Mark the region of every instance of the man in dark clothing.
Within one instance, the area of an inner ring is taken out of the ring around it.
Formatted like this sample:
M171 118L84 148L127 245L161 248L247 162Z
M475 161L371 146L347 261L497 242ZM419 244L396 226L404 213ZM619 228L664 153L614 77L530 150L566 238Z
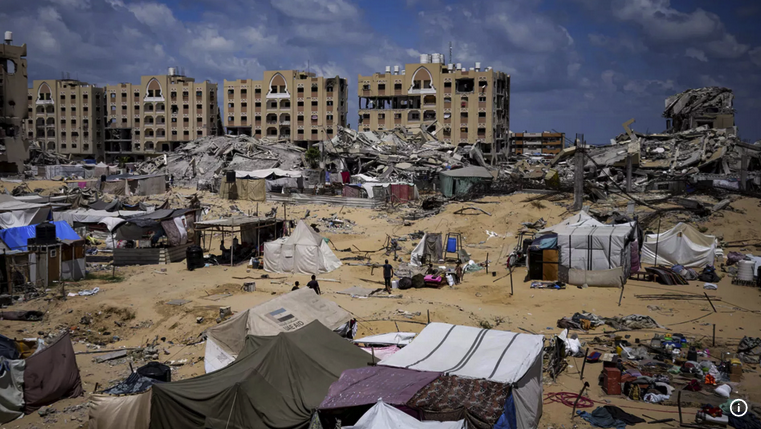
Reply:
M394 268L390 265L388 260L385 260L385 264L383 266L383 272L385 288L386 292L391 293L391 279L394 273Z
M456 284L460 284L462 282L463 278L463 271L460 260L458 260L456 265L455 272L455 282Z
M307 283L307 287L314 290L319 296L321 293L318 282L316 280L316 276L312 274L311 279L312 280Z
M296 280L294 287L293 286L292 291L300 290L299 289L299 285L301 284L297 281Z

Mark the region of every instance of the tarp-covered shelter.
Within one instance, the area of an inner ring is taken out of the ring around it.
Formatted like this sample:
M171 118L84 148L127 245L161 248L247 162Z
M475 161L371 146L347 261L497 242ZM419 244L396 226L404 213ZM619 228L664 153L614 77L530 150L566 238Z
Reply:
M247 335L267 336L299 329L317 320L329 329L338 330L352 319L351 314L332 301L323 298L310 289L304 288L279 296L259 305L239 313L222 323L206 329L207 338L204 362L206 372L216 371L230 364L243 349Z
M36 237L36 225L28 225L30 226L19 227L0 230L0 238L8 249L13 250L27 250L28 240ZM63 221L50 222L56 227L56 237L60 240L71 240L75 241L81 239L69 224Z
M89 420L88 424L90 429L148 429L150 426L151 389L143 393L132 395L117 396L105 395L90 395L91 404L89 408Z
M43 406L51 404L61 399L77 397L84 393L74 351L69 334L66 332L53 341L48 347L26 359L26 367L24 373L24 387L25 413L29 414Z
M234 182L229 182L223 178L219 192L219 196L224 199L253 201L262 202L266 201L266 180L262 178L236 178Z
M271 242L265 243L264 248L264 269L269 272L283 273L287 272L307 274L314 274L330 272L336 269L342 265L341 261L337 258L324 239L301 219L291 235Z
M101 184L102 188L102 192L115 195L134 196L146 196L165 193L167 189L167 182L165 174L137 175L122 174L107 177L105 182Z
M647 234L641 250L641 258L643 263L650 264L656 264L655 256L657 247L657 264L667 266L680 265L690 268L697 268L709 265L713 266L718 245L715 236L703 234L688 224L678 223L675 227L668 231L658 234Z
M275 336L247 336L244 352L230 365L218 371L195 378L153 386L151 402L151 429L182 428L186 429L263 428L305 428L330 387L345 370L367 366L373 360L370 355L340 337L316 320L302 328L291 332L282 332Z
M475 184L492 181L494 177L490 171L484 167L478 166L470 166L457 169L447 170L439 172L439 178L442 194L446 197L450 197L466 195Z
M511 397L519 428L535 428L542 413L542 353L544 337L540 335L525 334L440 323L431 323L425 327L412 343L378 364L380 365L424 371L444 372L450 375L498 382L512 385Z
M16 419L24 414L24 394L23 390L24 374L26 364L26 360L12 360L0 355L0 424L4 424Z
M45 221L51 219L51 205L43 203L34 203L21 200L7 194L0 194L0 228L4 229L31 225L40 223Z
M382 366L373 366L346 370L336 382L331 385L327 395L322 402L319 408L323 410L347 408L373 404L381 399L388 404L397 405L405 405L416 393L439 377L442 373L425 371L420 371Z
M541 236L535 241L541 241L546 237L556 236L558 254L558 280L574 285L603 286L622 286L630 274L632 265L632 244L637 238L637 227L635 222L608 225L602 224L581 212L558 224L540 232ZM542 258L549 250L542 250ZM532 255L529 247L529 261Z
M413 250L411 256L410 265L416 266L420 266L425 263L436 263L443 259L443 254L442 233L426 233L421 240Z
M454 422L425 421L420 421L402 411L387 404L383 401L379 400L374 406L363 415L355 425L351 426L343 426L342 429L465 429L466 427L464 419Z

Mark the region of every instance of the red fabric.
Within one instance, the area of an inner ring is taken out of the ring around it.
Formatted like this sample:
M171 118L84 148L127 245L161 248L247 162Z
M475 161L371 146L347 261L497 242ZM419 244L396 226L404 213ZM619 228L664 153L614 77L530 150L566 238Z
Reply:
M342 178L343 183L350 183L350 174L348 171L344 171L340 173Z
M411 186L403 184L391 184L390 187L391 194L393 195L392 200L394 202L407 202L414 197L414 191L410 190L413 188Z

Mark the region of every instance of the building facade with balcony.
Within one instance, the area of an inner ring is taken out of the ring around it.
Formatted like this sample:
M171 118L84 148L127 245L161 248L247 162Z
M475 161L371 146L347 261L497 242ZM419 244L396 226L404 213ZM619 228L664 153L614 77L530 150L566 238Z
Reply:
M227 134L236 135L248 135L259 139L267 138L288 140L303 147L334 137L339 126L345 127L348 108L348 87L346 79L337 76L332 78L316 76L315 73L293 70L265 71L262 80L241 79L224 82L223 119Z
M560 153L564 147L565 137L565 133L551 132L546 131L541 133L530 133L526 132L520 133L510 133L510 154L536 155L552 155Z
M19 46L12 45L12 32L5 32L5 44L0 45L0 99L0 140L3 144L0 148L0 173L14 173L23 171L23 163L28 157L28 151L29 143L24 133L25 122L29 116L27 105L23 102L26 97L28 81L27 72L27 49L26 44Z
M196 82L194 78L182 75L174 68L169 68L167 75L156 75L142 76L140 84L121 83L105 86L105 149L106 157L109 161L119 157L126 157L136 161L176 150L183 144L202 137L220 134L217 84L208 81Z
M422 54L419 63L407 64L400 71L400 66L387 66L385 72L358 77L359 115L358 130L363 131L375 131L390 130L401 126L409 128L421 128L433 133L439 141L455 144L478 144L487 158L494 158L506 148L509 128L510 76L489 67L482 69L480 63L469 69L459 64L444 64L442 54Z
M103 160L104 152L104 104L103 89L74 79L52 80L35 80L28 90L27 102L29 115L26 128L27 138L37 142L42 149L53 151L66 155L71 155L72 160L90 159Z

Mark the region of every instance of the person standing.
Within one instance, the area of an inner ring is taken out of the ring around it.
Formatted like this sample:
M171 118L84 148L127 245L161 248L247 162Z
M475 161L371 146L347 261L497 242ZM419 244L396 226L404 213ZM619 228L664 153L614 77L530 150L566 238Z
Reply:
M388 260L385 260L385 264L383 265L383 269L384 283L386 292L391 293L391 279L394 274L394 268L390 265Z
M294 291L299 290L300 283L297 281L296 281L294 286L293 287L291 291Z
M460 284L462 282L463 278L463 271L460 260L458 260L455 268L456 284Z
M311 275L311 282L310 280L307 284L307 288L308 287L316 292L316 294L320 295L321 293L320 288L315 275Z

